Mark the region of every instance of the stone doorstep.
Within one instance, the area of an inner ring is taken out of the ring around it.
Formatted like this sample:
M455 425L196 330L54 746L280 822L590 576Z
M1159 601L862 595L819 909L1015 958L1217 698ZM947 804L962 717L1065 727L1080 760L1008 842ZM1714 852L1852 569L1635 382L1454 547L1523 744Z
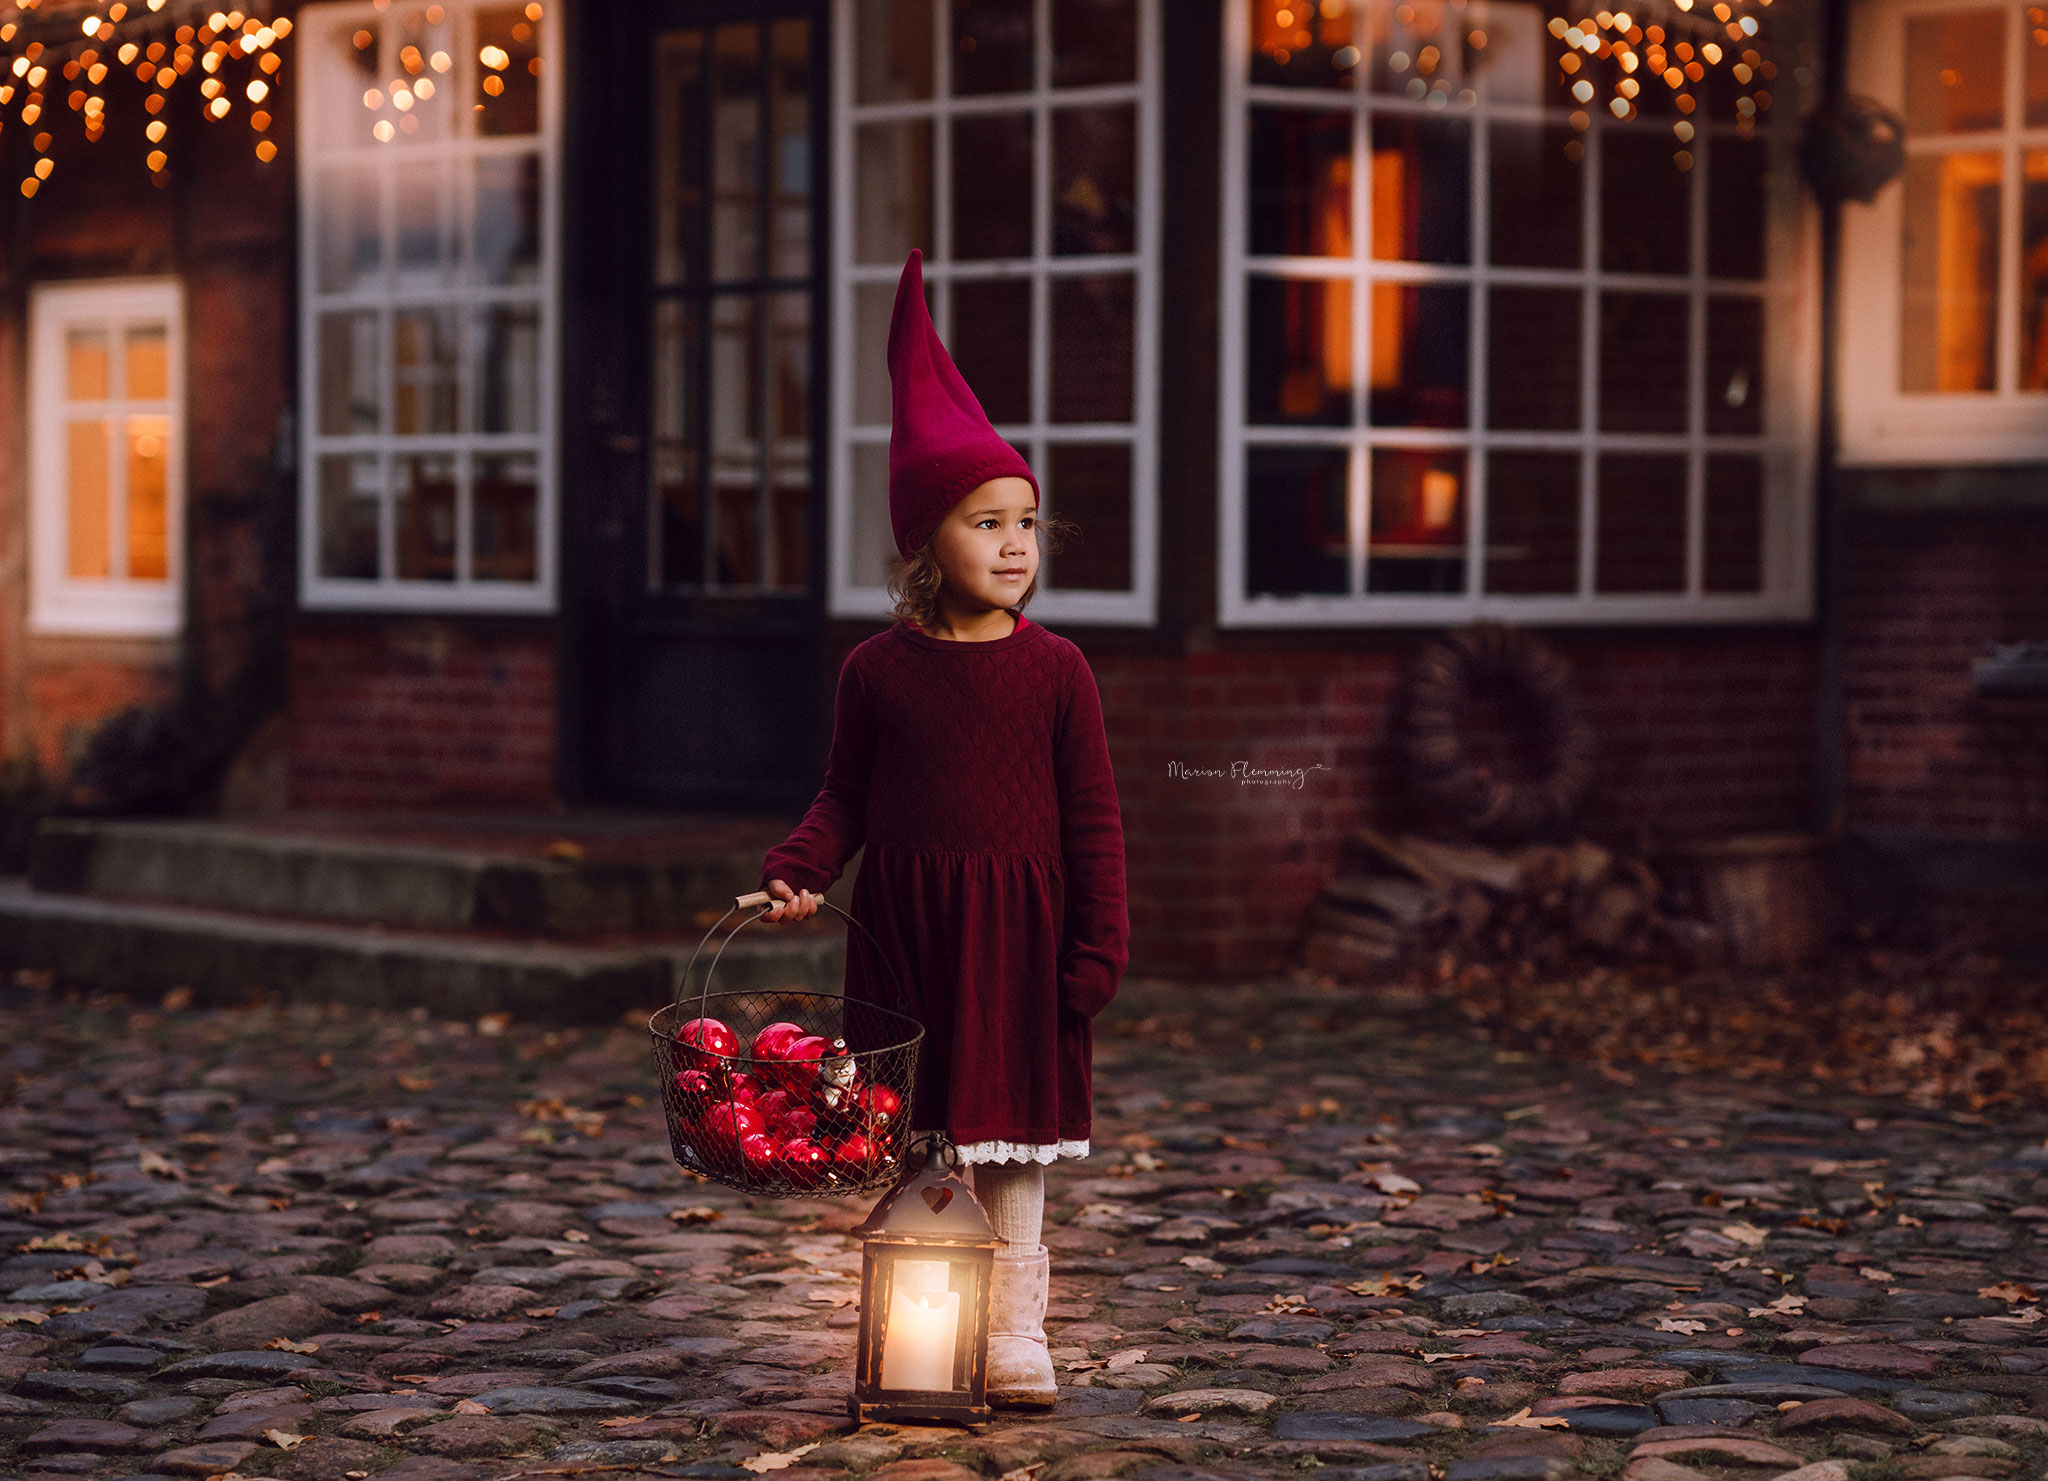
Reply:
M550 846L547 826L496 842L490 830L473 827L439 838L416 827L380 837L366 827L344 834L322 829L317 818L284 827L228 822L52 819L42 823L33 848L28 879L39 892L137 900L262 915L441 931L485 930L558 939L675 932L707 906L720 910L756 885L761 859L787 832L773 820L679 820L629 848L608 847L604 833L589 834L589 850L576 842L577 821L572 814L558 822L563 836ZM854 872L848 869L831 894L844 907Z
M338 1001L381 1010L423 1006L438 1017L470 1018L501 1011L534 1022L608 1022L635 1008L651 1010L667 1002L697 940L694 925L663 947L605 948L464 934L389 931L345 924L291 921L188 906L129 902L33 891L19 881L0 882L0 958L23 968L53 970L61 980L151 997L189 986L198 1005L238 1004L254 991L275 990L296 1001ZM719 960L714 991L743 991L804 984L836 992L843 970L844 939L841 935L776 936L757 929L740 936ZM705 968L701 960L692 983L702 986Z

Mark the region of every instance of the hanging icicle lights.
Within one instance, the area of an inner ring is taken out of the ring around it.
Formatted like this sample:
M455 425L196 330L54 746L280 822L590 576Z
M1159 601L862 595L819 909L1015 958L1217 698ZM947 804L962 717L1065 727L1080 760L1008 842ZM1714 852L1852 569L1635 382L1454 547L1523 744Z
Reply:
M166 15L167 0L145 0L84 8L22 0L0 11L0 132L16 126L30 131L34 160L19 186L22 196L32 198L55 170L53 116L60 107L80 116L86 141L99 142L107 129L106 83L118 70L130 71L144 87L142 133L149 146L145 163L157 185L167 184L169 124L164 115L171 92L185 76L198 71L203 117L212 123L228 120L241 100L259 159L267 164L277 156L277 145L265 136L274 121L266 106L278 86L282 57L276 45L293 30L289 18L264 19L240 10L204 10L178 4Z
M1637 116L1637 100L1646 88L1660 85L1669 90L1680 117L1671 127L1681 146L1692 142L1697 130L1691 116L1698 107L1697 91L1711 68L1726 65L1740 92L1733 102L1738 131L1746 138L1773 101L1768 85L1776 76L1776 66L1758 49L1759 21L1749 6L1686 0L1654 0L1641 12L1603 10L1578 20L1551 17L1547 31L1567 48L1558 59L1562 79L1581 109L1589 108L1602 90L1592 76L1592 59L1611 62L1606 109L1619 120ZM1693 156L1683 147L1673 157L1682 170L1690 167ZM1584 128L1584 113L1574 113L1574 126ZM1767 7L1771 0L1758 0L1758 8Z
M1760 50L1758 13L1771 0L1644 0L1632 9L1548 18L1557 81L1577 106L1569 117L1574 130L1589 128L1593 109L1604 106L1615 119L1635 119L1648 88L1662 88L1668 95L1646 111L1678 115L1672 126L1678 145L1673 160L1681 170L1690 168L1700 99L1713 69L1724 66L1735 87L1734 122L1745 137L1772 102L1769 86L1778 69ZM1518 30L1534 6L1470 0L1384 0L1376 7L1353 0L1255 0L1253 12L1254 83L1321 86L1341 84L1363 65L1372 67L1372 86L1405 95L1432 108L1473 106L1479 95L1472 83L1486 68L1490 37ZM1574 140L1565 145L1568 158L1582 158L1584 147Z

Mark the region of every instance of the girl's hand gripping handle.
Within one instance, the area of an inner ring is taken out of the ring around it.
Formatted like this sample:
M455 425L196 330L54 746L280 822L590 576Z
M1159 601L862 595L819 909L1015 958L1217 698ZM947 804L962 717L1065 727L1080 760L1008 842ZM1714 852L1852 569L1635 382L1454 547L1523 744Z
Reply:
M771 898L777 898L786 903L778 904L762 917L772 922L804 919L816 914L823 899L822 894L807 891L795 891L781 879L770 880L766 890L738 896L735 903L742 908L751 908L768 903Z

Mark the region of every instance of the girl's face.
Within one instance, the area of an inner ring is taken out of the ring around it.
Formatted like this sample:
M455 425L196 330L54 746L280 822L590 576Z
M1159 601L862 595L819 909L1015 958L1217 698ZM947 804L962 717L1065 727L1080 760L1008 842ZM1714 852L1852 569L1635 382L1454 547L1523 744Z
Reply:
M949 595L962 604L992 609L1012 608L1035 581L1040 557L1036 532L1036 495L1029 481L1016 477L1002 477L980 484L955 506L934 533L934 549Z

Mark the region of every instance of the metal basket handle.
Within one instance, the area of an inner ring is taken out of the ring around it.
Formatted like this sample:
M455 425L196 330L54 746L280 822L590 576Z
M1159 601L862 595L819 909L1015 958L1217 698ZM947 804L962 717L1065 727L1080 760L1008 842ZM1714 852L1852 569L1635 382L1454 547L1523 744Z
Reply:
M685 967L678 984L677 1003L686 997L689 976L704 945L736 910L756 905L765 906L759 912L737 923L721 941L700 987L699 1017L708 1004L709 986L723 951L739 931L759 920L783 902L763 890L736 897L735 903L706 931ZM871 932L847 912L820 895L819 903L839 914L866 939L874 959L881 968L893 992L895 1012L914 1019L909 999L899 978Z

